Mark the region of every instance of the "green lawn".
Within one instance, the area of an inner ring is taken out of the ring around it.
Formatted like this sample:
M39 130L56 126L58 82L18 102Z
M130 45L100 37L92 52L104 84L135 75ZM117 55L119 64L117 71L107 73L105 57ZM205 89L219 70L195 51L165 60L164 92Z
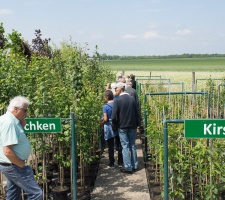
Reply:
M225 57L220 57L216 58L214 57L211 57L207 58L188 58L166 59L147 59L137 60L139 59L133 60L120 60L104 61L107 65L111 67L112 70L119 71L123 70L125 71L129 70L136 71L215 71L224 71L225 69Z

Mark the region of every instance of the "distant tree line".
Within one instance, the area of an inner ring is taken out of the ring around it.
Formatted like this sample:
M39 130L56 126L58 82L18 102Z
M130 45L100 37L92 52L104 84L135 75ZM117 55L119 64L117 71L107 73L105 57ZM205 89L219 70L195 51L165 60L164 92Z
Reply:
M214 57L225 57L225 54L189 54L173 55L155 56L146 56L148 55L140 56L126 56L112 55L108 55L105 53L104 53L100 55L101 60L127 60L144 59L166 59L183 58L197 58Z

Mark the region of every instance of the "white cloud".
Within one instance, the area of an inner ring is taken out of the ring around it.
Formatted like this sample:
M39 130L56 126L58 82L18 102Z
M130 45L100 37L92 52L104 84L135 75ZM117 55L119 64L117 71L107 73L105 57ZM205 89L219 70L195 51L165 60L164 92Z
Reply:
M4 9L0 9L0 15L8 15L13 13L13 11L12 10Z
M124 39L136 39L138 37L135 35L129 34L125 34L125 35L121 37Z
M188 35L192 34L192 31L189 29L181 29L183 30L178 30L176 33L177 35L182 36Z
M148 31L150 32L145 32L143 36L144 39L152 39L159 38L160 37L158 33L155 31Z

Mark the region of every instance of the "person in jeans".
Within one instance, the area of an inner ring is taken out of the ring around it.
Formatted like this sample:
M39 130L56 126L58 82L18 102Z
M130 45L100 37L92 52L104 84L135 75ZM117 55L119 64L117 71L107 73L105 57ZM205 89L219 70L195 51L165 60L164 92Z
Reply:
M123 162L122 153L122 149L119 136L118 134L118 130L113 130L112 126L112 122L111 117L113 105L114 105L113 94L111 90L106 90L104 93L104 97L106 102L108 103L103 106L103 119L102 123L104 124L104 138L107 142L108 146L109 162L108 167L110 169L114 169L114 161L115 163L114 154L114 144L116 141L116 145L118 153L118 166L121 167L122 167Z
M10 102L6 113L0 117L0 170L5 176L7 180L6 196L6 200L21 200L21 189L23 189L27 195L28 199L37 200L42 200L42 191L35 180L32 168L26 165L25 160L29 157L31 149L30 143L25 134L23 128L26 124L25 118L27 111L28 107L30 103L28 99L22 96L15 96Z
M139 116L137 106L135 102L134 98L127 93L125 91L125 84L121 82L119 82L116 86L116 92L119 97L115 100L112 112L112 122L113 124L117 124L119 128L119 135L122 147L123 158L124 168L120 170L123 174L124 173L132 174L132 172L138 169L138 163L135 140L136 142L136 134L137 128L140 124Z

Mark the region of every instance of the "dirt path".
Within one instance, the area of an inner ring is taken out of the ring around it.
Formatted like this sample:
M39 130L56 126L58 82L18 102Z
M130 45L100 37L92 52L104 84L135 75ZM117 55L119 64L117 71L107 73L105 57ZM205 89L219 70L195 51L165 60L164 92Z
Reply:
M95 184L93 191L91 195L91 200L101 200L105 199L110 200L114 199L121 200L150 200L149 190L148 187L145 168L143 157L143 153L142 151L140 138L136 140L137 148L137 152L139 163L139 170L131 175L129 174L124 174L119 171L120 168L116 165L114 169L107 169L108 159L107 150L106 148L101 159L100 165L97 178ZM115 156L117 153L115 151Z

